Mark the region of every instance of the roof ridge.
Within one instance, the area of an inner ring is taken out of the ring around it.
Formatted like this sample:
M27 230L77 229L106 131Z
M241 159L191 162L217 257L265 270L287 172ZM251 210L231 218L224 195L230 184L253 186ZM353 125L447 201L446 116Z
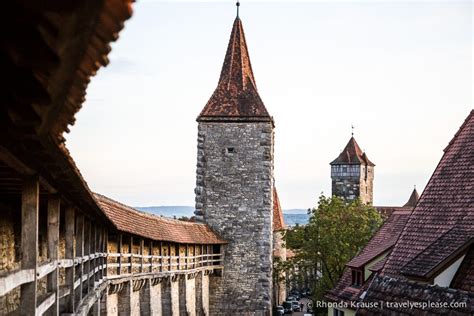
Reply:
M130 206L118 201L108 197L99 193L93 192L94 196L99 196L100 198L108 201L118 205L128 210L139 214L139 215L148 216L151 218L155 218L166 222L183 224L188 225L194 225L196 224L206 226L204 223L198 222L193 222L170 218L165 217L156 215L157 214L152 214L144 211L138 210Z
M464 121L455 134L451 140L448 144L443 151L446 152L451 146L457 138L461 132L468 123L470 120L474 115L474 109L471 109L470 113L469 114Z

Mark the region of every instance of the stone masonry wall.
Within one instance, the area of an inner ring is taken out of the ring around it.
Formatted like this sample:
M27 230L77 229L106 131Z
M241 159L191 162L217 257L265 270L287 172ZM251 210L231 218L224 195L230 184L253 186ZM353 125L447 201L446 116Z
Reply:
M274 305L281 305L286 299L286 281L285 283L286 275L284 272L280 272L279 275L274 275L274 282L273 287L274 295L273 300L274 298ZM283 235L283 231L275 231L273 237L273 252L274 260L278 260L282 262L286 261L286 247L284 246Z
M205 222L229 242L224 248L224 268L222 276L212 276L210 283L210 315L269 315L271 310L272 282L272 233L273 149L273 127L271 123L222 123L200 122L198 130L198 148L196 200L196 216L202 216Z
M347 177L349 176L342 177L338 177L334 176L332 179L332 195L343 197L349 200L353 200L359 198L363 203L372 204L373 202L373 189L374 171L374 167L368 166L368 171L366 175L365 170L366 166L361 166L361 171L359 176Z

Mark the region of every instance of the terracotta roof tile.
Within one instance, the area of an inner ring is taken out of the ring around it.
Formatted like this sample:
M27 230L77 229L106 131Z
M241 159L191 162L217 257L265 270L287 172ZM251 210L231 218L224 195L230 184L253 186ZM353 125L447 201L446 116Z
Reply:
M130 207L99 194L95 194L95 198L104 212L118 230L151 239L153 240L192 244L222 244L226 242L206 225L201 223L189 222L164 218L138 211Z
M472 111L446 149L444 154L420 198L420 199L384 267L382 273L388 275L403 278L400 270L417 256L424 252L437 241L441 243L440 248L444 247L444 240L439 238L455 227L469 232L469 237L473 237L474 223L474 194L474 111Z
M277 192L276 188L274 186L273 193L273 230L276 231L280 231L285 229L285 226L283 214Z
M331 165L348 164L375 166L368 158L366 154L361 150L354 137L351 138L344 149L337 158L330 163Z
M474 311L474 293L465 291L454 290L449 288L444 288L434 285L420 283L407 280L403 280L386 276L385 277L377 276L371 282L370 289L366 294L363 302L377 302L378 305L372 304L371 308L363 308L358 310L358 315L473 315ZM380 303L385 301L401 303L411 302L415 303L428 302L435 302L439 305L435 307L420 308L420 306L409 306L403 307L402 304L389 306L385 304L382 309ZM450 303L466 303L466 306L450 307ZM440 307L440 303L447 303L447 308Z
M252 69L242 24L241 20L237 17L234 22L218 85L210 99L198 117L198 121L272 121L258 93L255 80Z
M435 240L432 244L410 261L401 269L401 273L407 276L428 279L437 274L445 265L448 261L461 256L461 253L467 250L474 240L474 231L467 231L458 227L453 227L453 228Z

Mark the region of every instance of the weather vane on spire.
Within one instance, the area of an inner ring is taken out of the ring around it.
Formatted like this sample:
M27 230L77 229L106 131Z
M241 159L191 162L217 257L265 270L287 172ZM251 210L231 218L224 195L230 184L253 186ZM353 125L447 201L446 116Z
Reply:
M351 135L354 136L354 126L355 125L351 124L351 130L352 128Z
M237 17L239 17L239 13L240 1L238 1L236 2L237 12Z

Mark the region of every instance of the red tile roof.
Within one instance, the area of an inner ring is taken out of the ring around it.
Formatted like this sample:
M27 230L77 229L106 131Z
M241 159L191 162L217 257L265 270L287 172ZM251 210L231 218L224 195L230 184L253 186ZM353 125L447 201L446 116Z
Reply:
M351 138L344 149L338 157L330 163L331 165L350 164L362 165L375 166L368 158L366 154L361 150L354 137Z
M444 315L442 316L451 315L473 315L474 311L472 307L474 300L474 292L463 291L440 287L435 285L419 283L413 281L396 278L378 276L373 279L364 299L367 308L362 308L357 311L357 315ZM436 304L422 308L421 303L431 302ZM387 301L391 302L391 305L379 303ZM406 303L417 303L410 306ZM451 305L453 302L460 305ZM443 303L447 307L442 307Z
M224 244L226 242L205 224L169 219L138 211L130 207L99 194L95 194L95 198L104 212L118 230L154 240L191 244Z
M367 280L361 288L355 288L351 286L352 281L351 272L351 267L360 270L364 269L365 265L369 263L392 248L406 223L411 213L411 210L395 210L387 219L360 253L349 262L341 278L336 286L326 294L326 298L332 301L346 301L357 300L362 292L367 288L368 281ZM379 262L378 264L377 271L381 268Z
M429 280L435 275L439 273L441 269L454 259L454 260L459 257L474 243L474 231L467 231L461 228L453 227L453 228L435 240L432 244L410 261L401 269L401 273L407 276L412 277Z
M440 237L452 229L468 231L468 237L473 237L474 225L474 169L473 165L474 159L474 110L469 115L446 149L444 154L420 198L420 199L384 267L381 273L402 278L401 269L418 256L422 256L429 248L438 247L444 248L447 241ZM430 257L433 262L446 259ZM443 255L449 256L451 252L446 250ZM440 243L439 247L435 243Z
M285 226L283 214L278 196L276 188L274 186L273 193L273 231L280 231L285 229Z
M218 85L210 99L198 117L198 121L261 121L270 122L272 120L263 103L258 93L255 80L252 69L242 24L241 20L238 16L234 22Z

